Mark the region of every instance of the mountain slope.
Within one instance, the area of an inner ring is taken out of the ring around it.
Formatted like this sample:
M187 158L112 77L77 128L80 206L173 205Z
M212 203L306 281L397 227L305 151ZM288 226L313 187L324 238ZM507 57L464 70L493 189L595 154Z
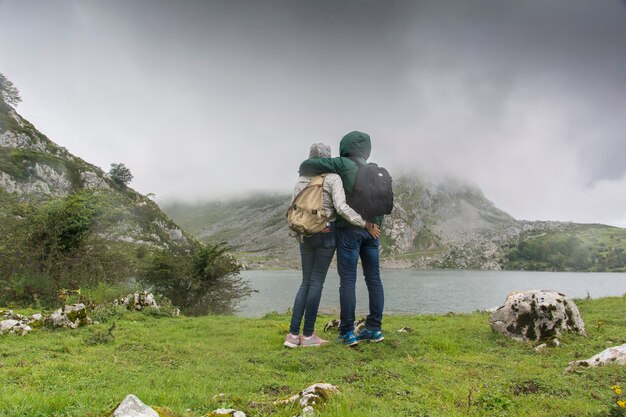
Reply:
M54 197L62 197L78 191L91 191L104 198L109 209L105 214L110 222L102 232L111 241L141 244L153 247L166 248L190 244L190 239L168 216L163 213L155 202L127 187L120 187L102 170L71 154L65 149L57 145L36 129L33 125L23 118L9 105L0 100L0 190L20 201L26 201L37 204Z
M434 181L413 175L394 178L395 207L392 215L386 216L381 239L381 253L383 265L389 267L492 269L595 270L625 270L626 260L621 257L626 246L626 230L600 225L580 225L562 222L519 221L498 208L475 187L453 179ZM252 268L283 267L299 267L299 255L295 241L287 235L285 215L290 199L289 194L268 196L256 195L229 201L193 204L175 203L164 206L164 210L183 227L199 239L206 242L227 242L245 263ZM545 239L555 240L558 244L549 245L534 252L526 248L529 242L540 242ZM547 262L542 254L561 261ZM576 246L579 250L569 250L568 245ZM563 239L569 239L569 243L560 244Z
M393 213L385 218L381 246L382 257L388 266L413 267L466 267L490 269L499 269L499 260L503 255L502 246L520 233L520 223L504 212L496 208L477 188L452 181L442 183L426 182L415 176L403 176L394 180L395 205ZM298 266L298 249L294 240L287 235L285 215L291 197L287 194L273 196L256 196L224 202L211 202L194 205L179 203L164 205L164 210L184 228L201 240L207 242L225 241L247 261L259 261L265 266Z
M227 243L233 251L239 255L240 260L244 265L252 267L261 264L265 267L299 267L299 253L294 239L287 235L285 215L290 201L290 194L265 196L259 195L223 202L210 202L196 205L180 203L174 203L164 206L164 210L184 229L204 243Z

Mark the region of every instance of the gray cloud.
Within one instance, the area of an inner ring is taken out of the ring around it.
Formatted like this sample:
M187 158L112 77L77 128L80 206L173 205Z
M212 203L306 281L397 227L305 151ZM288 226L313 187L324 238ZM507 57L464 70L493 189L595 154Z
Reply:
M20 88L24 101L17 109L54 140L80 156L106 169L111 162L125 162L136 176L133 184L140 192L154 192L161 198L197 199L230 196L251 190L290 191L299 161L307 155L310 143L321 141L331 144L336 155L340 136L353 129L369 132L374 142L372 158L396 172L420 170L436 175L457 175L477 184L496 204L518 218L603 222L626 227L626 165L621 160L626 151L626 49L626 7L618 0L542 0L512 3L493 0L440 2L436 1L271 1L99 2L93 1L23 2L7 0L0 2L0 36L11 40L0 45L1 70Z

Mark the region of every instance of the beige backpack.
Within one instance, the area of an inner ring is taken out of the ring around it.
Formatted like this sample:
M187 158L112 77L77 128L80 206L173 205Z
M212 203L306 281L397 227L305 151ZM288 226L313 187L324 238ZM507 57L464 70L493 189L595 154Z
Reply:
M286 215L289 229L295 233L307 236L320 232L327 226L328 220L326 213L323 206L323 182L326 174L322 174L313 178L307 186L295 197L288 210Z

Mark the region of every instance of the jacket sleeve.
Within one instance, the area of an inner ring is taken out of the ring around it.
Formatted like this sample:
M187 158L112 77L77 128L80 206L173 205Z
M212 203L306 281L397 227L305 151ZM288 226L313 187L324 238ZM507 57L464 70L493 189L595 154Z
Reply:
M365 227L366 221L346 203L346 199L342 181L339 176L331 175L333 176L326 177L330 184L333 205L338 214L342 216L346 220L353 225L363 228Z
M337 157L335 158L312 158L308 159L301 163L299 169L300 175L307 175L305 176L318 175L324 173L331 173L342 174L342 169L344 164L342 158Z

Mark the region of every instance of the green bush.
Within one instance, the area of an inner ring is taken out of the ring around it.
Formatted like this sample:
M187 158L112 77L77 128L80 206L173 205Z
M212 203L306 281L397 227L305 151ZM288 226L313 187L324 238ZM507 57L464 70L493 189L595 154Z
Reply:
M16 196L0 191L0 234L4 237L0 243L0 302L8 304L55 307L66 302L83 302L88 305L102 304L139 289L128 281L130 277L139 277L157 295L162 294L188 314L229 313L234 311L239 301L251 293L249 285L238 276L240 265L226 252L226 248L218 245L205 246L190 240L189 246L174 245L169 249L156 249L152 247L113 241L106 237L125 217L118 200L92 191L84 190L62 197L52 198L42 204L23 202ZM149 206L150 212L156 212L158 207Z
M106 228L107 224L99 224L102 211L101 198L92 192L82 191L63 197L51 199L42 205L19 201L17 197L4 192L0 193L0 203L3 208L0 220L0 232L4 238L0 248L0 285L3 289L0 296L0 301L28 305L43 305L54 306L61 302L58 296L61 289L70 290L96 288L100 282L110 284L121 282L131 275L133 270L131 257L125 254L121 247L105 240L97 233L99 228Z
M156 254L151 262L142 274L142 281L153 288L155 292L162 294L189 315L200 315L209 313L220 314L226 314L234 312L238 302L251 294L252 290L248 283L239 276L240 266L233 257L226 253L227 248L220 245L197 245L190 254L174 253L170 251L162 251Z

